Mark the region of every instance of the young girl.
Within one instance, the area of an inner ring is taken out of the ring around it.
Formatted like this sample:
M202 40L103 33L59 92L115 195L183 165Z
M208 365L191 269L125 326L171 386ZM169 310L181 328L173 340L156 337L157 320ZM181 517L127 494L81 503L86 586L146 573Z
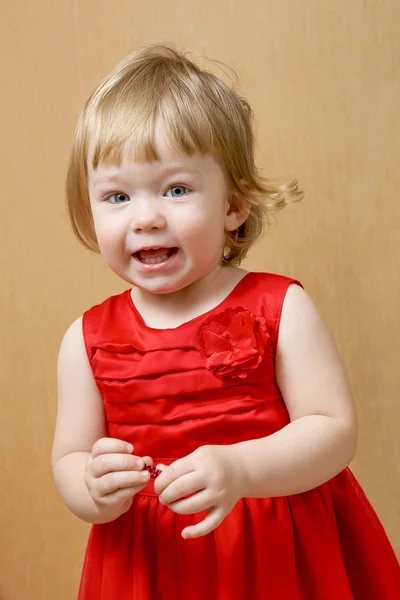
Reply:
M379 520L347 467L355 453L357 433L356 415L348 383L334 344L316 308L297 280L267 273L247 272L237 267L261 231L262 221L269 212L301 197L296 181L285 187L262 180L254 165L251 111L247 102L212 74L196 66L173 46L151 45L131 55L110 74L88 100L79 120L67 180L68 207L74 231L85 246L99 251L111 269L132 287L87 311L67 329L58 357L59 405L53 453L54 478L64 502L81 519L93 523L79 593L79 600L394 600L400 597L399 565Z

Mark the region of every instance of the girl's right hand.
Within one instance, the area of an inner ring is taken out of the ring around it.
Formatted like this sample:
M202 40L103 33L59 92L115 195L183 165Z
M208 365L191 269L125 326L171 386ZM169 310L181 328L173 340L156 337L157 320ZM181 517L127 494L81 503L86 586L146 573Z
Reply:
M116 438L101 438L95 442L87 462L84 474L84 480L90 495L101 511L109 512L116 518L127 511L132 504L134 495L146 487L150 478L150 474L147 470L143 470L144 464L152 466L152 459L148 457L141 457L132 455L133 449L132 445Z

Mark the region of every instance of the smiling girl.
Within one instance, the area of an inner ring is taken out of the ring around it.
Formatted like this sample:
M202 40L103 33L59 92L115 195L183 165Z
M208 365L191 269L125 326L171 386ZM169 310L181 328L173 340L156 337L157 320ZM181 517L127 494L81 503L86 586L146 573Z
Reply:
M245 271L238 266L260 234L268 213L302 197L295 181L281 187L261 178L255 166L251 111L248 103L214 75L200 68L172 46L156 45L140 49L115 68L88 100L79 119L67 180L68 208L75 234L86 247L99 252L111 269L130 285L128 289L87 310L67 331L61 345L58 364L59 403L53 451L54 478L63 501L81 519L93 523L79 591L79 600L394 600L400 597L400 569L382 526L356 480L347 467L356 452L357 420L349 385L338 352L312 300L297 281L281 275Z

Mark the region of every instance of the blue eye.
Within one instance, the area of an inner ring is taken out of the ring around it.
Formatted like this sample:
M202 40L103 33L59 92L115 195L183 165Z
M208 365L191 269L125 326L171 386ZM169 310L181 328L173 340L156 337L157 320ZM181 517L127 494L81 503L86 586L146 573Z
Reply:
M126 202L130 200L130 198L127 194L121 193L115 193L107 197L107 200L111 202L113 204L121 204Z
M174 186L168 189L165 195L167 196L169 195L168 192L171 191L175 190L177 193L173 194L172 197L177 198L185 196L186 194L189 190L186 186L180 185L176 186Z

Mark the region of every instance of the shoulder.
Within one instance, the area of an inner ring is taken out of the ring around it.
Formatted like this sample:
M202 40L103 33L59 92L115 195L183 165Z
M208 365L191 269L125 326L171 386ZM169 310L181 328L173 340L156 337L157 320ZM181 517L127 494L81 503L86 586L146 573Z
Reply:
M57 374L60 389L71 389L76 388L79 382L92 380L92 370L89 355L89 348L84 334L83 321L83 315L75 320L67 329L62 339L59 350L57 365Z
M292 334L295 330L299 335L304 334L313 329L324 328L323 321L319 311L312 299L301 285L296 285L294 281L290 281L288 285L283 299L280 323L280 338L289 332Z
M72 323L67 329L62 339L61 346L65 346L71 343L78 342L76 341L82 340L83 336L82 337L82 332L83 314L74 321Z
M80 353L84 355L86 354L83 333L83 315L81 315L69 326L64 335L61 342L59 352L58 363L59 365L74 358Z

